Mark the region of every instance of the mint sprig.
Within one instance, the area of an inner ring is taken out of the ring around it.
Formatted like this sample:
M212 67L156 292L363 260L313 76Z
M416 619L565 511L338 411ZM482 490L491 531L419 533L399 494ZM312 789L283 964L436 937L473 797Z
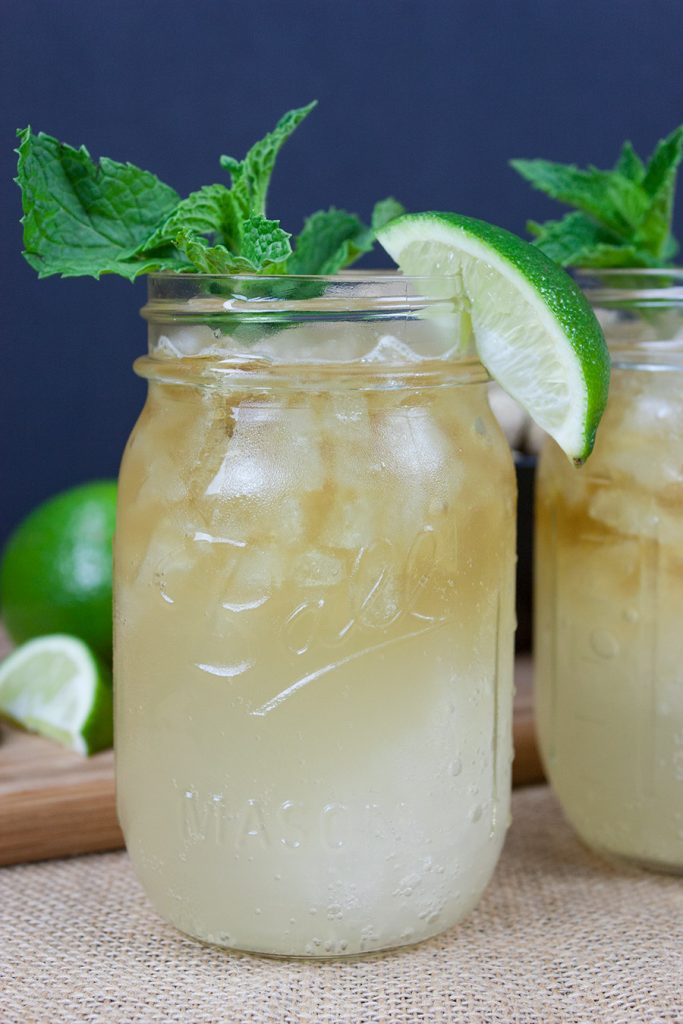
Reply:
M153 175L134 166L103 158L95 165L85 147L75 149L44 133L34 134L29 127L19 132L18 179L22 193L25 258L42 278L58 273L64 277L90 275L97 278L104 273L117 273L132 280L138 274L175 267L175 256L168 248L161 245L153 257L139 251L160 222L167 218L179 201L177 193Z
M301 232L297 237L295 251L288 263L288 272L292 274L311 275L315 274L330 275L351 264L362 255L372 250L376 232L388 221L406 212L404 207L396 200L390 197L376 203L371 216L371 227L367 227L356 215L333 207L325 211L321 210L308 217Z
M605 267L659 267L669 265L678 250L678 244L671 233L671 225L678 168L683 158L683 125L659 142L648 162L642 160L629 141L625 142L613 170L601 170L591 166L585 168L543 160L512 160L511 164L532 186L553 198L577 209L558 220L550 220L541 224L529 220L527 227L538 247L562 266Z
M306 106L287 112L278 122L274 130L253 146L242 161L225 155L220 157L220 165L230 173L232 180L232 188L231 193L239 210L245 218L255 214L265 216L267 192L277 156L283 145L302 121L318 105L316 100Z
M251 148L242 161L224 155L219 162L230 174L232 184L209 184L182 198L154 175L131 164L122 164L104 157L95 163L85 148L76 149L30 127L17 132L20 139L17 180L22 192L25 257L40 277L118 274L131 280L149 271L199 272L206 273L333 274L373 248L375 230L404 210L396 200L386 199L375 205L370 228L353 214L333 208L309 216L292 250L291 234L266 215L266 201L271 176L281 147L315 106L315 102L284 114L273 130Z
M361 255L371 250L375 236L355 215L343 210L332 207L328 210L320 210L306 219L304 226L297 238L295 251L288 264L289 271L294 274L318 274L325 275L334 273L337 269L350 264Z

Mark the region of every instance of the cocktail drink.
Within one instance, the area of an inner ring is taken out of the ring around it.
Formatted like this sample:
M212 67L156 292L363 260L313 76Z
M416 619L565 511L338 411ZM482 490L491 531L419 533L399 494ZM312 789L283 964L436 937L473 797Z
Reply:
M683 276L676 271L607 271L588 289L612 351L613 369L610 397L593 454L587 466L577 471L551 442L543 455L538 484L536 676L538 728L547 770L567 815L583 839L599 851L664 870L683 871L683 635L679 622L683 601Z
M606 398L609 364L601 329L582 292L553 259L504 229L454 212L407 213L393 196L375 203L368 222L335 206L311 213L296 237L265 214L269 182L278 151L316 103L287 112L241 159L219 158L230 183L206 185L182 198L152 173L75 148L29 128L20 131L18 179L22 192L25 256L40 275L150 274L148 355L136 364L150 389L122 463L115 542L114 670L118 807L126 843L139 877L158 910L185 932L211 943L277 955L340 956L413 943L457 922L478 900L494 868L507 826L510 789L515 486L510 453L487 403L489 372L576 461L588 458ZM87 749L102 709L93 658L67 640L70 680L51 716L78 749ZM0 670L0 708L16 716L41 704L40 687L27 703L23 682L40 651L21 652ZM338 274L379 242L402 272L370 277ZM65 637L50 657L65 659Z
M350 954L415 942L458 921L478 900L495 866L508 822L510 783L515 489L510 453L487 405L485 371L472 355L461 355L452 318L445 331L438 301L422 298L420 283L398 276L309 280L180 278L152 277L149 305L150 354L136 365L149 382L149 398L127 448L121 473L116 545L117 776L120 816L135 869L158 910L182 930L211 943L274 954L312 956Z

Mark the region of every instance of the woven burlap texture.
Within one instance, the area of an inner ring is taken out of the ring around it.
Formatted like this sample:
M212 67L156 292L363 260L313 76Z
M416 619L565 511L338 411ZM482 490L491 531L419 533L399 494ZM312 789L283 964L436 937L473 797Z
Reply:
M444 935L412 949L364 959L320 963L270 960L213 950L186 939L156 917L139 888L125 854L111 853L0 870L0 1023L7 1024L348 1024L609 1024L683 1024L683 880L606 865L579 845L546 787L518 791L513 798L513 823L496 876L479 906L464 923Z

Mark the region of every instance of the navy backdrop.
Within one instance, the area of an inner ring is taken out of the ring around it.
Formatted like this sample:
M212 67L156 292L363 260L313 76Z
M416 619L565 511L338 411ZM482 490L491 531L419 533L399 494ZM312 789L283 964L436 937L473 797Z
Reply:
M657 139L683 120L683 3L676 0L261 0L61 0L4 1L0 42L2 298L0 405L0 539L39 499L88 478L115 475L124 442L145 395L129 366L146 341L138 313L145 287L118 280L38 280L20 257L19 194L14 185L13 129L28 123L74 144L85 143L93 154L128 160L154 171L182 193L221 177L216 156L225 151L238 156L288 108L318 97L320 106L283 151L270 198L270 213L296 232L305 213L334 202L366 216L374 199L392 192L411 209L444 208L482 217L523 233L526 218L550 216L554 206L531 190L505 165L510 156L538 156L610 166L625 136L649 153Z

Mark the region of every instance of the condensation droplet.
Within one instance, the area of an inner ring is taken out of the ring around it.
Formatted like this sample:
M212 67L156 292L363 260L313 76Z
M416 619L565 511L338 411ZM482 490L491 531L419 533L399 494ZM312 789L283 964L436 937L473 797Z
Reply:
M590 636L590 643L594 652L601 657L608 659L616 657L620 651L619 644L616 638L606 630L602 629L594 629Z
M477 823L481 818L483 813L483 809L481 805L477 804L471 809L469 816L469 820L473 823Z
M640 614L637 609L633 608L628 608L623 611L623 619L630 624L634 624L638 622L640 618Z
M449 763L448 767L448 771L451 776L456 777L460 775L462 771L463 767L461 759L458 757Z

